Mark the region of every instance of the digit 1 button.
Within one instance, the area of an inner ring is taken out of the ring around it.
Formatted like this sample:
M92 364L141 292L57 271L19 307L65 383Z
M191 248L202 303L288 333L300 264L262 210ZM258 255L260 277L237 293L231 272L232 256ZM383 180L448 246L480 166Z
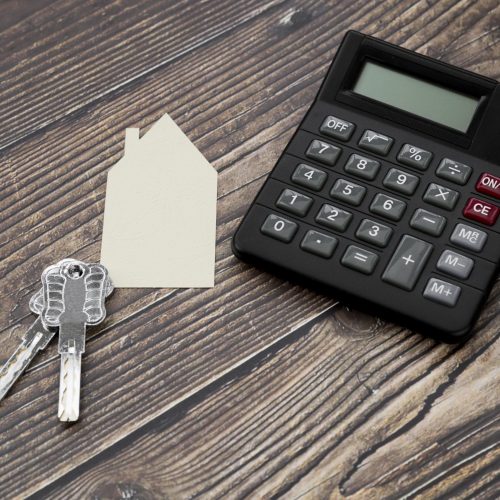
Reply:
M361 223L356 233L356 237L364 241L375 245L381 247L386 247L392 235L392 229L382 224L378 223L368 219L364 219Z
M397 159L401 163L413 167L414 167L420 170L426 170L433 156L431 152L425 150L409 144L405 144L402 148L398 154Z
M404 235L385 270L382 276L382 280L405 290L410 291L413 289L432 251L432 246L428 243L408 235Z
M476 190L481 193L491 196L495 198L500 199L500 177L498 177L488 173L483 173L478 181L476 185Z
M286 219L273 214L270 214L266 219L264 223L261 228L261 232L266 235L278 240L289 243L293 238L299 226L294 222L290 221Z
M297 192L293 191L289 189L282 190L282 192L276 203L276 206L294 214L301 216L305 216L307 213L313 202L312 198L309 197Z
M467 203L464 209L463 213L466 218L491 226L495 224L497 220L500 210L498 207L488 202L480 200L476 198L470 198Z
M357 154L352 154L344 168L345 171L352 174L356 176L367 180L371 180L375 179L380 167L380 162Z
M310 158L326 164L330 166L333 166L337 160L340 153L341 153L341 149L328 143L318 140L313 140L309 146L306 152L306 156Z
M305 164L299 164L292 175L291 179L294 183L310 189L316 191L321 190L325 183L327 179L327 174L323 171Z

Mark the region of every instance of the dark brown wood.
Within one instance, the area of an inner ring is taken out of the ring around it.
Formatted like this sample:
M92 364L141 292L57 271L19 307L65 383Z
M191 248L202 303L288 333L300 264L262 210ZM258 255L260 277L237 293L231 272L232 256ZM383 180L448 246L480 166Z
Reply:
M445 346L337 305L335 301L240 264L230 253L230 236L314 96L344 31L352 27L496 78L500 78L498 31L500 12L497 1L379 2L254 1L250 2L76 2L56 0L48 4L34 2L31 13L24 2L10 2L13 12L0 33L2 60L0 155L4 173L0 187L0 305L1 362L7 358L31 321L27 301L38 286L41 268L68 254L91 260L99 257L106 172L121 155L125 126L147 127L168 111L219 172L216 287L210 290L118 290L110 300L107 322L89 336L83 369L81 422L67 428L56 420L58 362L55 345L50 345L0 405L0 493L7 498L16 496L113 498L133 494L146 498L231 495L325 498L352 495L359 498L406 495L492 498L498 486L498 378L494 376L499 343L499 284L478 324L478 336L461 348Z

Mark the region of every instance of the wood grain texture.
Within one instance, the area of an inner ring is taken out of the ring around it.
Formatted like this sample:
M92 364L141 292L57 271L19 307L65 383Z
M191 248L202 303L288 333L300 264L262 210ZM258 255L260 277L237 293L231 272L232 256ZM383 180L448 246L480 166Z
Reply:
M106 172L122 153L125 126L147 127L167 110L219 171L216 287L212 290L120 290L110 299L107 322L90 335L84 360L81 422L68 428L58 423L56 415L58 363L55 346L48 348L0 406L0 491L5 498L17 496L118 498L135 491L137 498L183 498L190 495L354 497L469 495L492 499L498 486L498 378L494 372L498 353L498 283L478 326L478 335L462 348L443 346L335 305L335 301L249 268L232 257L229 242L238 222L311 101L345 29L355 28L496 78L500 78L498 32L500 13L497 1L355 2L278 1L274 2L74 2L63 0L35 7L31 16L24 6L3 29L2 95L1 162L5 173L0 184L1 358L6 359L31 320L26 302L37 287L41 268L65 255L98 260Z

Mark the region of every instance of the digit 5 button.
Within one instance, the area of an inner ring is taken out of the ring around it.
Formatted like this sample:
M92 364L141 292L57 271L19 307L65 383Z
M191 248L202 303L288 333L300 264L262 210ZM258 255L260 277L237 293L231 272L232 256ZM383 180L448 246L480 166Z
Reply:
M483 173L478 181L476 185L476 190L481 193L491 196L495 198L500 199L500 178L488 173Z
M467 203L464 209L463 213L466 218L491 226L495 224L497 219L500 212L500 209L496 206L488 202L474 198L470 198Z

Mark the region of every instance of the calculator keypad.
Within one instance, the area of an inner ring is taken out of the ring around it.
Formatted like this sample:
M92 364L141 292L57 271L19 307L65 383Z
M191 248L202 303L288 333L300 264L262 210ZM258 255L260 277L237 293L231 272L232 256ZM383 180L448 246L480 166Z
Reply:
M370 211L381 216L393 221L399 221L403 215L406 209L406 203L400 200L391 197L384 194L378 193L375 197L373 201L370 206Z
M313 230L309 230L304 237L300 245L301 248L306 251L324 258L328 258L332 256L335 249L338 243L337 239L331 236Z
M344 179L338 179L334 185L330 192L330 196L335 199L339 200L348 204L356 206L360 205L366 193L366 188L357 184L348 181Z
M388 172L383 181L383 185L388 188L394 191L407 195L412 195L417 188L420 181L419 177L400 170L395 168L391 168Z
M426 170L428 167L432 158L432 153L416 146L409 144L404 144L402 148L398 154L397 159L402 164L422 170Z
M341 149L331 144L318 140L313 140L309 146L306 152L306 156L317 161L325 164L330 166L334 166L341 152Z
M430 183L423 197L424 201L435 206L448 210L453 210L457 202L459 197L459 193L455 191L435 183Z
M276 206L296 215L305 216L309 210L313 202L313 199L300 193L293 191L289 189L282 190L282 192L276 203Z
M320 191L323 187L328 177L327 173L314 167L304 164L299 164L292 175L291 179L294 183L310 189L316 191Z
M324 204L321 208L315 219L317 223L329 228L340 232L344 232L347 228L352 218L352 214L349 212L328 204Z
M374 180L380 168L380 162L357 154L351 155L344 168L345 171L353 175L363 179L370 180Z

